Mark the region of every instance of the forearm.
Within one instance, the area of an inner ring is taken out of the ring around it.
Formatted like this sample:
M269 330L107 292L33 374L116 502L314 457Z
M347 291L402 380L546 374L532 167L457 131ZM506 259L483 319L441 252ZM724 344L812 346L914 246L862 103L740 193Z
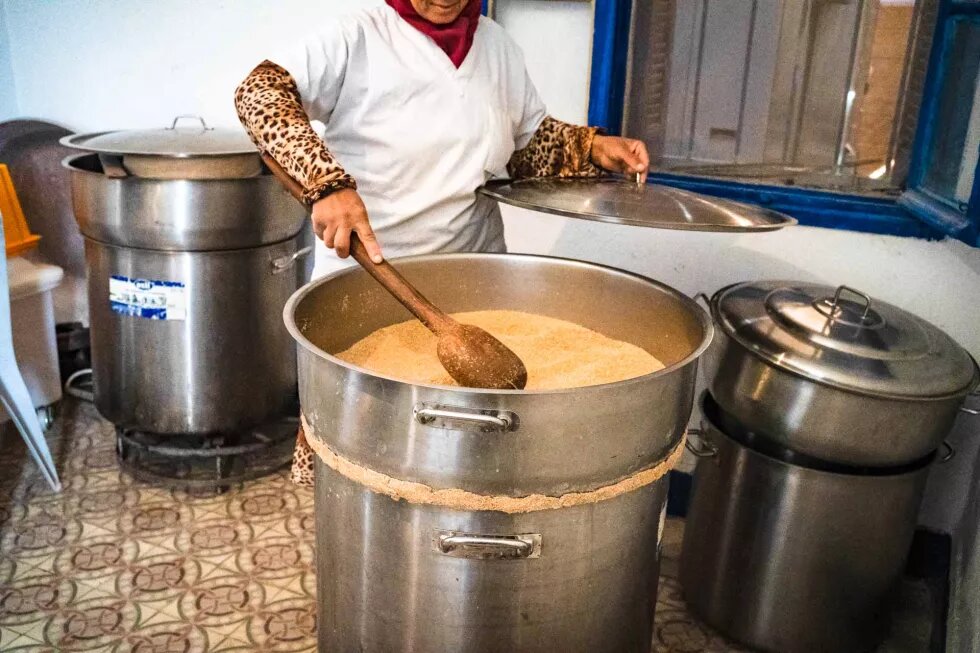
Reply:
M304 200L308 205L337 190L345 188L356 189L356 183L333 156L314 130L304 109L296 83L286 70L267 59L254 69L238 87L235 93L235 104L238 116L250 137L259 149L273 157L304 189Z
M515 152L508 165L508 173L514 178L542 177L547 176L572 177L594 177L600 175L600 170L591 161L592 144L598 131L597 128L577 126L562 122L548 116L542 122L526 147Z

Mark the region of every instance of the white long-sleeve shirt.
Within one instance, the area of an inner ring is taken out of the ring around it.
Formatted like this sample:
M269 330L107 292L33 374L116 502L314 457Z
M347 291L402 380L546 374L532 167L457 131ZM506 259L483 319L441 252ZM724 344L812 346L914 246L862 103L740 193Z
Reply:
M506 175L505 166L515 150L525 147L546 115L545 107L528 75L520 49L498 24L481 17L469 54L458 69L430 38L414 28L385 4L334 21L300 47L272 59L296 80L307 114L325 125L324 139L331 153L355 180L386 257L442 252L479 251L499 252L505 249L502 221L496 203L474 193L489 177ZM348 265L320 242L317 247L314 278Z

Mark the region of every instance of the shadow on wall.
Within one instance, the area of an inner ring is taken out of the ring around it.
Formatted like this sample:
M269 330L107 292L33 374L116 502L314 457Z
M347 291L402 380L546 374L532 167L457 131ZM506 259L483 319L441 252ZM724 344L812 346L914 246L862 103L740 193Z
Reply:
M577 259L628 270L666 283L689 295L701 292L709 294L724 286L735 282L765 277L819 282L819 276L784 259L744 246L743 239L770 239L774 234L716 234L648 229L562 218L516 209L507 209L507 240L510 251L552 255Z
M71 275L85 276L84 244L73 214L69 176L61 164L63 158L77 152L59 144L59 138L72 133L56 124L32 120L0 121L0 162L8 166L30 230L42 238L37 248L46 261L58 265Z
M953 251L953 255L969 270L976 276L980 277L980 248L969 248L968 246L964 248L959 248ZM980 314L980 308L977 313Z

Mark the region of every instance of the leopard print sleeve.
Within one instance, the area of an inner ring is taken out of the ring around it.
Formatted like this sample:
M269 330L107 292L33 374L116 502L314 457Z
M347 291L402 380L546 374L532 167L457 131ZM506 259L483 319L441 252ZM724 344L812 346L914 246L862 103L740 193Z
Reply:
M273 157L304 189L303 199L309 205L335 191L345 188L356 189L356 182L340 165L314 130L304 109L296 82L285 69L267 60L256 67L235 90L235 105L238 116L252 140L258 148Z
M302 424L298 430L291 468L291 478L292 482L300 486L307 487L314 487L314 458L315 454L307 442Z
M527 146L515 152L507 165L508 171L512 178L524 178L549 176L572 177L592 177L599 176L601 170L591 162L591 150L593 141L599 130L596 128L575 126L547 116L535 132Z

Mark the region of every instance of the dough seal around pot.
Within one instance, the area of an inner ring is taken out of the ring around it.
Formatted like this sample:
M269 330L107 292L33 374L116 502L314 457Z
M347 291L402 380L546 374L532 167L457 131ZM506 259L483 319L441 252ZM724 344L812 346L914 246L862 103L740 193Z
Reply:
M428 505L465 511L489 511L517 514L564 508L609 500L644 487L659 480L675 467L680 460L684 450L686 434L682 436L668 454L656 464L639 471L615 483L586 492L576 492L555 496L536 494L520 497L501 495L483 495L460 489L436 489L424 484L395 478L359 465L335 452L328 445L318 438L304 415L301 419L307 443L324 464L343 476L365 487L373 492L415 504Z

